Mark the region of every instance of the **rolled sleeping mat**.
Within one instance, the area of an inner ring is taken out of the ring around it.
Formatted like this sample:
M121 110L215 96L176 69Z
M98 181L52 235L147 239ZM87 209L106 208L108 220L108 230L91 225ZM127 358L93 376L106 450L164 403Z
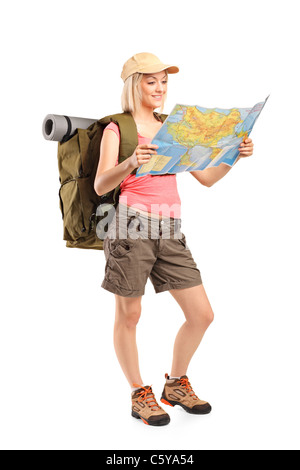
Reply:
M75 132L77 128L86 129L98 119L92 119L76 117L71 117L62 115L48 114L44 119L43 123L42 128L43 135L46 140L59 141L65 141L72 136Z

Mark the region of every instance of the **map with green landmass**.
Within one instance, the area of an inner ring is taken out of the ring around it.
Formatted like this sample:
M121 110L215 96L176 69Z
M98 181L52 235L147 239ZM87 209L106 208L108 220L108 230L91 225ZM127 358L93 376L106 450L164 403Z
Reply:
M268 98L250 108L233 108L229 109L213 108L176 104L172 111L152 141L152 143L158 145L157 154L152 156L148 163L140 166L136 173L136 177L148 175L171 174L188 171L202 170L208 167L218 166L222 162L232 167L238 157L239 153L238 148L240 144L250 133Z

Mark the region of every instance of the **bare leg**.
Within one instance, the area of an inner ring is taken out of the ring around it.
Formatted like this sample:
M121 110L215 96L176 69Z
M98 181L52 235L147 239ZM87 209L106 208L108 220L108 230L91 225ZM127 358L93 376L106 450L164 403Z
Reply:
M191 288L181 289L173 289L169 291L183 310L186 320L180 329L176 337L174 346L172 367L170 376L179 377L186 374L188 366L193 355L197 349L203 337L206 330L213 320L214 316L212 309L203 286L203 284Z
M139 320L141 313L141 297L132 297L132 298L120 296L115 294L116 302L114 333L114 345L117 357L121 367L131 387L133 383L143 384L139 368L137 344L136 343L136 326Z

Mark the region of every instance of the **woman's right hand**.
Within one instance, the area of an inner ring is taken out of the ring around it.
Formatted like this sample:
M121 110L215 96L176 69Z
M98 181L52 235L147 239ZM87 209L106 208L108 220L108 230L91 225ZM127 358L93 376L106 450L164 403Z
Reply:
M144 164L148 163L153 154L154 155L157 154L156 150L158 146L154 144L142 144L137 146L133 154L129 157L130 165L130 166L134 169Z

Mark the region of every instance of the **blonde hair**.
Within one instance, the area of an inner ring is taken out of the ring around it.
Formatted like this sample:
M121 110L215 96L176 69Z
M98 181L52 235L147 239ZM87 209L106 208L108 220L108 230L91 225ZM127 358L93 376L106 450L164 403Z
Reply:
M121 98L121 104L123 112L127 112L134 113L138 111L141 105L142 96L141 95L140 84L144 74L142 73L136 72L125 80ZM162 113L166 97L166 93L163 97L162 104L159 110L161 114ZM167 75L168 74L166 69L165 71Z

